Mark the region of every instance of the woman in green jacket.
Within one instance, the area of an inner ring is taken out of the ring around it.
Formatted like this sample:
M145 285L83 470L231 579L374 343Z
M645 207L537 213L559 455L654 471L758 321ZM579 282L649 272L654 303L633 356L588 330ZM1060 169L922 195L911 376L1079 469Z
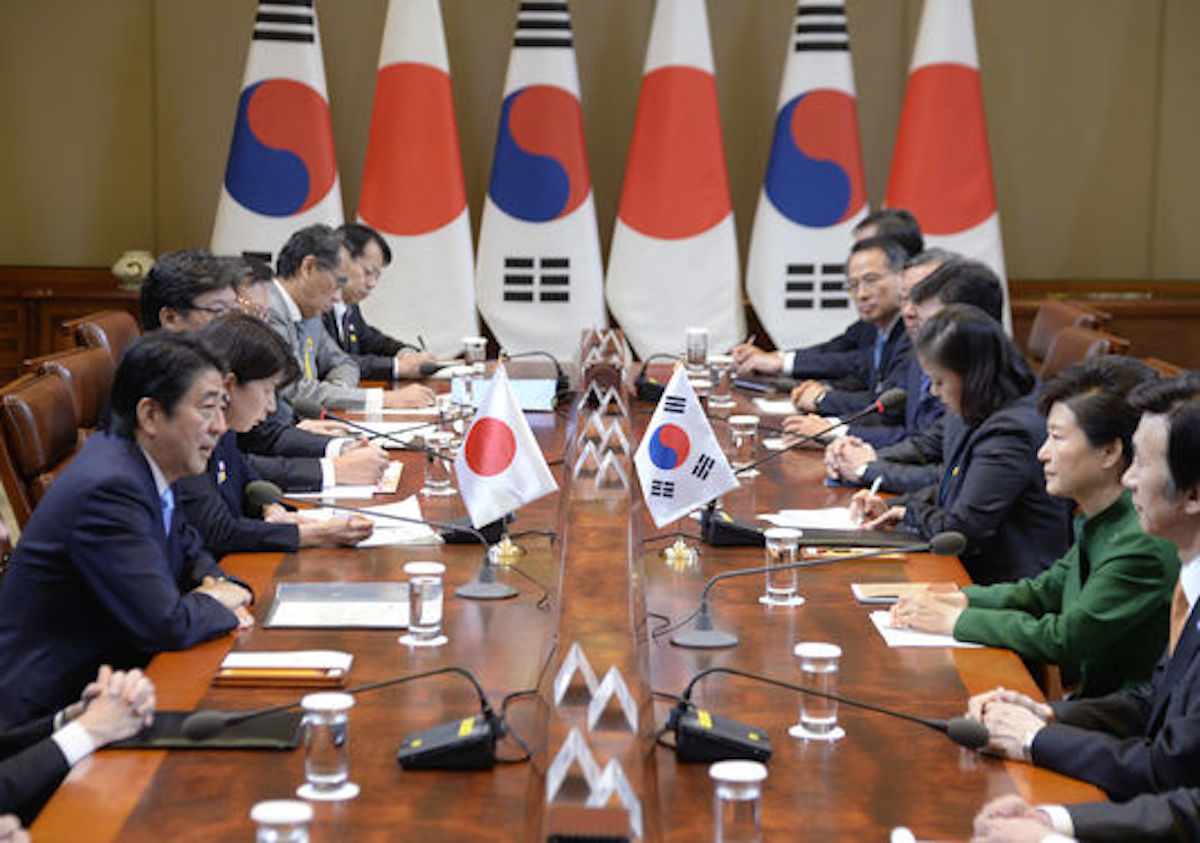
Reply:
M1172 544L1144 533L1120 479L1131 459L1131 439L1139 417L1126 400L1129 389L1155 375L1143 364L1129 358L1112 356L1082 362L1066 369L1042 386L1038 406L1047 416L1047 439L1039 451L1049 494L1074 500L1079 507L1073 546L1054 565L1035 578L986 586L968 586L959 592L922 592L903 597L891 611L894 625L953 635L956 639L1012 649L1028 660L1060 666L1064 687L1075 687L1074 696L1097 696L1147 681L1166 643L1169 608L1180 562Z

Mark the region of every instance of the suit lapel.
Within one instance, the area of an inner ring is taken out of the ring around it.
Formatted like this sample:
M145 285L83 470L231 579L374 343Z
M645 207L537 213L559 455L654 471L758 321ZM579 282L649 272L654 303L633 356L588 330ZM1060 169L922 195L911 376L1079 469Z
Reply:
M1167 713L1173 690L1185 677L1200 648L1200 629L1196 628L1200 620L1200 600L1191 609L1175 651L1168 661L1161 675L1161 680L1155 688L1155 702L1152 715L1148 722L1148 734L1153 734L1160 728Z

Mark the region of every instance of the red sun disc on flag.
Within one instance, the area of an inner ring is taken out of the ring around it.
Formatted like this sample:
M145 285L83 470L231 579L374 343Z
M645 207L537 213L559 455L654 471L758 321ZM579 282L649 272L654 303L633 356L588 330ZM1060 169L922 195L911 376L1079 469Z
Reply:
M516 440L512 430L505 422L493 417L485 417L475 422L470 429L464 445L465 460L469 468L478 475L491 476L501 473L512 464L516 450Z

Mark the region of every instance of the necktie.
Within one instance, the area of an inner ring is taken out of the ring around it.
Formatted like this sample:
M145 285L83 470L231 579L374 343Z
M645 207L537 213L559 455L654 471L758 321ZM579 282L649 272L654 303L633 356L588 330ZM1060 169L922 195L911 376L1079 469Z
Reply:
M1172 602L1170 618L1168 655L1173 654L1184 628L1189 612L1189 605L1180 580L1176 585Z
M342 321L343 340L347 350L352 350L355 338L353 334L353 325L351 319L351 315L348 309L343 314Z
M169 536L171 532L172 517L175 504L172 489L168 486L164 490L160 498L164 532Z
M314 378L312 361L313 353L313 340L308 334L305 323L302 321L296 323L297 330L303 346L303 361L305 378L311 380Z
M871 374L872 383L877 382L880 378L880 370L884 348L887 341L887 337L885 333L881 331L877 331L877 335L874 346L873 355L873 368Z

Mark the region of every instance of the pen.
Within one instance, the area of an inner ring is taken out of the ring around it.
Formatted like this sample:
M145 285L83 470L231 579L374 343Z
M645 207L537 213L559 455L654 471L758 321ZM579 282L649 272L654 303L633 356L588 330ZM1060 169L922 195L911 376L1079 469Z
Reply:
M872 496L876 496L879 491L883 477L880 475L875 478L871 485L869 489L869 494Z
M426 343L422 335L418 334L417 336L418 342L422 351L426 351L427 347Z

